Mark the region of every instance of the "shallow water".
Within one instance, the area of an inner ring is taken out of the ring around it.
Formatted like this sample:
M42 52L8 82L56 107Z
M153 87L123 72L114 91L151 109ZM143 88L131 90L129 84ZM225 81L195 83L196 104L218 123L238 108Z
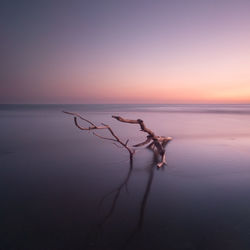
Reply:
M238 250L250 249L250 201L249 197L250 183L250 105L0 105L0 197L1 201L0 214L0 249L217 249ZM133 165L131 168L126 150L115 147L110 141L104 141L88 132L78 130L73 123L72 117L61 112L61 110L75 111L94 121L107 123L125 140L130 137L130 145L143 141L145 134L140 132L137 125L119 123L110 116L114 114L133 119L142 118L148 127L160 135L172 136L174 139L167 146L167 159L168 165L161 169L156 168L156 161L152 152L147 149L141 149L136 152Z

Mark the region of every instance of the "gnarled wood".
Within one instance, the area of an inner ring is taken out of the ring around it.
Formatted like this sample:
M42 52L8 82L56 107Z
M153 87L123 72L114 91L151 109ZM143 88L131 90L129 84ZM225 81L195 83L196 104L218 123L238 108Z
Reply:
M126 119L119 116L111 116L115 119L121 122L135 124L139 124L141 128L141 130L147 133L152 137L156 136L155 135L150 129L146 128L145 124L144 124L143 120L139 119L135 120Z
M171 137L157 136L155 134L152 130L148 129L144 123L143 120L139 119L136 120L126 119L119 116L111 116L115 119L121 122L133 124L137 124L140 126L141 130L142 131L148 134L147 138L144 142L134 145L134 147L144 146L145 145L151 142L150 147L153 150L160 154L161 158L161 163L160 161L157 165L158 167L162 167L166 162L165 148L168 142L173 139Z
M130 119L126 119L119 116L111 116L115 119L121 122L133 124L138 124L140 127L141 131L142 131L148 134L146 140L140 143L133 146L134 147L140 147L149 144L148 148L152 149L155 153L157 153L161 156L161 160L157 165L158 167L162 167L166 162L165 148L168 142L173 139L171 137L157 136L153 131L146 127L143 120L139 119L135 120ZM74 116L74 122L76 126L77 127L82 130L86 130L91 131L89 130L107 129L112 137L112 138L102 136L94 132L92 134L102 139L113 141L115 145L119 147L120 146L115 143L121 144L120 145L128 151L130 156L130 161L132 161L135 150L129 147L128 144L129 139L125 142L121 141L120 139L114 132L109 125L102 123L101 126L97 126L92 122L76 113L71 112L63 111L65 113ZM78 118L86 122L91 126L88 127L84 127L80 125L79 124L77 120L77 118Z
M138 147L143 146L147 144L152 140L151 136L147 136L147 139L143 142L132 146L134 147Z

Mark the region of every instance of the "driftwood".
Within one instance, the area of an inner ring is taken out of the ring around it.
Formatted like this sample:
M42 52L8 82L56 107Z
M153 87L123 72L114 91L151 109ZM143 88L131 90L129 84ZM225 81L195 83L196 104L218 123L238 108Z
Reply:
M157 165L158 167L162 167L166 162L165 148L168 142L173 139L171 137L159 136L155 135L155 133L146 127L143 121L144 120L139 119L135 120L125 119L119 116L111 116L115 119L121 122L133 124L137 124L140 126L141 130L142 131L148 134L146 140L138 144L132 146L135 147L140 147L149 144L148 148L152 149L155 153L157 153L161 156L161 160ZM130 158L130 162L132 162L134 153L135 153L135 150L129 146L128 145L129 139L124 142L116 135L109 125L102 123L101 122L101 126L97 126L97 125L76 113L69 112L65 111L63 111L64 113L75 116L74 117L74 122L76 126L77 127L82 130L86 130L91 131L89 130L107 129L112 137L113 138L102 136L94 132L92 134L102 139L113 141L116 146L125 148L129 153ZM78 118L85 121L86 122L91 126L88 127L83 127L78 124L77 118Z
M141 143L132 146L137 147L143 146L149 144L148 147L155 151L159 153L161 157L161 163L160 161L157 165L158 167L162 167L166 162L165 148L167 144L171 139L172 141L172 137L158 136L155 135L154 132L147 128L144 123L143 120L140 119L134 120L125 119L119 116L111 116L115 119L116 119L121 122L133 124L138 124L143 132L147 133L148 135L145 141Z
M64 111L63 111L64 113L69 114L74 116L74 122L77 127L82 130L89 130L87 131L94 130L103 129L107 129L113 138L105 137L102 136L97 134L98 133L93 132L93 136L94 135L102 139L113 141L115 145L119 147L118 143L119 144L126 149L129 153L131 162L133 160L133 156L135 152L135 150L129 147L128 147L127 143L128 145L129 140L126 140L126 142L121 141L111 128L110 126L103 123L101 125L103 126L97 126L92 122L86 119L79 115L80 114ZM78 118L79 118L90 124L92 126L87 127L83 127L78 124L77 119Z

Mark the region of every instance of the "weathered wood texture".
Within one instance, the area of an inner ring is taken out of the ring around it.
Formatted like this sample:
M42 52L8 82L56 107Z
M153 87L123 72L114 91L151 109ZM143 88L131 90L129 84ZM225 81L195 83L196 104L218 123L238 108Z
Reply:
M144 120L139 119L135 120L125 119L119 116L111 116L115 119L121 122L133 124L138 124L143 132L147 133L148 135L146 139L146 140L141 143L134 145L134 147L138 147L143 146L149 144L149 148L150 148L155 151L161 156L161 160L157 165L158 167L162 167L166 162L165 148L167 144L171 139L172 141L172 137L158 136L151 130L147 128L143 121Z
M140 126L141 130L142 131L148 134L145 141L142 142L132 146L135 147L140 147L149 144L148 148L152 149L154 152L159 154L161 158L161 160L157 165L158 167L162 167L166 162L165 148L168 142L173 139L171 137L159 136L155 135L155 133L146 127L143 121L144 120L139 119L135 120L126 119L119 116L111 116L115 119L121 122L133 124L137 124ZM105 137L93 132L93 136L94 135L102 139L113 141L116 146L125 148L129 153L130 157L130 161L132 161L135 150L127 145L129 140L127 140L124 142L116 135L109 125L102 123L101 122L101 126L97 126L97 125L76 113L69 112L65 111L63 111L64 113L75 116L74 117L74 122L76 126L77 127L82 130L86 130L91 131L89 130L107 129L112 137ZM86 122L91 126L88 127L84 127L80 126L77 120L77 118L78 118Z

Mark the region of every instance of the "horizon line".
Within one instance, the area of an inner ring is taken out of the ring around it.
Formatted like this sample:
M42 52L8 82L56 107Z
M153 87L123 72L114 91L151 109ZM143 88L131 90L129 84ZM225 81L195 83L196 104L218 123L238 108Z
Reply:
M0 103L0 105L250 105L250 101L249 103Z

